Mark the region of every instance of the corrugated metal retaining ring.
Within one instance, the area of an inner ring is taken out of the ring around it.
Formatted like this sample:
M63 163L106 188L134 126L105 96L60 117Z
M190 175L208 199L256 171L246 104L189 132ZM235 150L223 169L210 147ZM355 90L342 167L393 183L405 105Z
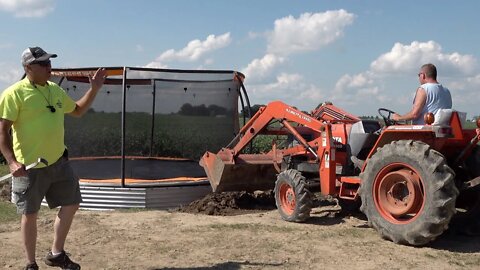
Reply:
M203 181L190 185L168 186L163 186L157 187L153 186L143 187L127 187L125 188L105 185L97 186L89 184L82 184L80 181L80 190L82 195L83 201L80 205L80 209L99 210L128 209L133 208L158 209L172 209L187 205L193 201L202 198L209 193L211 193L211 188L208 181ZM44 198L42 205L47 205Z

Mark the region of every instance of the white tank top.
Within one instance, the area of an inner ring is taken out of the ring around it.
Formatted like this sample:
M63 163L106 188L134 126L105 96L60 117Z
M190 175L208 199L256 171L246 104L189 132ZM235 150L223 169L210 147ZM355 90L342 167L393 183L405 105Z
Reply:
M425 83L420 86L426 91L426 101L425 105L418 118L413 119L412 123L416 125L421 125L425 124L424 117L425 113L430 112L434 114L440 109L452 109L452 100L450 92L447 88L438 83Z

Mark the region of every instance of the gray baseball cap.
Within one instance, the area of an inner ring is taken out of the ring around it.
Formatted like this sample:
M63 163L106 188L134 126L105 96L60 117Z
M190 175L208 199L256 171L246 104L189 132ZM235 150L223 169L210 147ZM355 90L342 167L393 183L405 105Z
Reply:
M22 54L22 65L26 66L27 65L37 62L41 62L49 60L51 58L56 58L58 54L49 54L39 47L30 47L26 49L25 49L23 53Z

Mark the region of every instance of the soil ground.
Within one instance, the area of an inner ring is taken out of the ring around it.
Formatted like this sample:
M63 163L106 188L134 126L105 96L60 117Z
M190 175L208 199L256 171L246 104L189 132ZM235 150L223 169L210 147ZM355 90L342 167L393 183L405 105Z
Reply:
M426 247L403 246L381 239L376 231L368 227L365 218L361 214L343 215L334 200L323 200L312 210L311 217L306 223L291 223L282 220L275 208L272 193L231 193L211 194L182 208L168 211L152 210L96 211L79 210L75 219L65 248L72 254L72 259L81 263L83 269L225 269L229 270L246 269L455 269L480 269L480 237L461 236L449 231ZM0 223L0 269L20 269L24 264L23 254L21 246L18 220ZM40 261L51 245L53 220L56 214L55 210L42 209L38 221L37 256L41 269L50 269Z

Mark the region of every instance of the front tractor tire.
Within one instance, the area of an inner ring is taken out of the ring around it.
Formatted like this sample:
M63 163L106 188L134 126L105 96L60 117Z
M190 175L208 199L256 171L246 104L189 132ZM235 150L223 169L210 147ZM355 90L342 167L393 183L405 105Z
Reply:
M445 231L452 217L455 213L455 203L459 192L454 183L455 173L447 164L444 156L423 142L407 140L394 141L378 149L376 153L369 159L365 169L360 175L362 181L359 191L362 203L360 210L367 216L369 224L380 233L382 237L397 243L417 246L427 244Z
M282 219L291 222L303 222L309 219L312 206L312 194L307 188L305 179L298 170L290 169L282 172L278 175L274 190L276 205Z

